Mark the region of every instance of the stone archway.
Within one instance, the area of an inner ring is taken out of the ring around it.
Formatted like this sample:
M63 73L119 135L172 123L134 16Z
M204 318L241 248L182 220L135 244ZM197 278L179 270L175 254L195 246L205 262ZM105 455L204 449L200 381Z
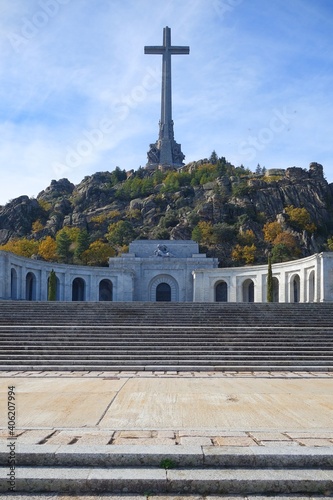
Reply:
M72 287L72 301L85 301L85 281L81 278L78 277L73 280Z
M34 273L30 272L28 272L26 276L26 300L31 301L35 301L36 299L36 277Z
M254 301L254 283L252 279L247 279L243 282L242 287L242 298L243 302L253 303Z
M18 289L17 291L18 282L17 273L15 269L13 267L11 270L11 298L12 300L16 300L18 297Z
M228 302L228 286L226 282L224 281L219 281L215 286L215 302Z
M316 271L312 270L309 275L308 286L308 302L314 302L315 300L315 272Z
M100 281L99 286L99 301L112 301L113 299L113 286L112 282L108 279L104 279Z
M149 288L149 300L152 302L160 301L175 302L179 302L179 289L177 281L171 276L167 275L159 275L154 278L150 283Z
M277 277L273 277L273 302L279 302L279 279Z
M298 274L294 275L293 275L290 282L290 301L294 303L296 303L300 302L300 278Z

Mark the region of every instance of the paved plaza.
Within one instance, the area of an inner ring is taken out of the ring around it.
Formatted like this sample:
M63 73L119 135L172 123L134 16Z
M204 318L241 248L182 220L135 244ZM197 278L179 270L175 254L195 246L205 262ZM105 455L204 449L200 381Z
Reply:
M9 386L15 386L17 443L28 445L129 445L136 446L159 445L230 446L243 447L266 446L316 447L333 447L333 372L312 373L300 372L242 373L236 372L48 372L0 372L1 403L0 410L1 441L7 440L7 391Z

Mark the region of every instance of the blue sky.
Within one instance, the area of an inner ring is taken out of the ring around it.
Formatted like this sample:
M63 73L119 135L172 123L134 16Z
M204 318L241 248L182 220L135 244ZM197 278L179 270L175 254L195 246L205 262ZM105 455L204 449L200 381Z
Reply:
M173 45L190 45L190 55L172 56L174 138L181 143L187 162L209 157L213 150L237 166L242 164L254 171L258 163L267 168L307 167L311 161L322 163L327 180L333 183L333 4L331 0L17 0L0 0L0 166L1 170L0 205L23 194L35 196L55 179L66 177L75 184L97 171L113 170L116 166L130 171L146 164L149 145L157 139L160 106L161 56L144 55L144 45L162 45L163 26L171 27Z

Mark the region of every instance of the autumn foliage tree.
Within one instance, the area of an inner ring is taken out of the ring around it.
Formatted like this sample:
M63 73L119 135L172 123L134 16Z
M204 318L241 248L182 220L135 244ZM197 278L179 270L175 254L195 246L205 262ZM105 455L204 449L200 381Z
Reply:
M264 224L263 228L264 240L268 242L274 244L274 241L279 234L283 231L280 223L276 221L272 222L269 222L265 224Z
M200 221L194 229L193 228L192 235L192 239L195 241L204 245L209 245L213 243L214 237L213 224L210 222L204 221Z
M239 244L237 244L233 249L231 254L232 260L240 264L245 264L250 265L248 264L254 264L257 247L253 244L251 245L247 245L243 246Z
M29 258L33 256L38 254L39 243L37 241L32 239L23 238L21 239L14 239L1 246L0 245L0 250L11 252L23 257L27 257Z
M306 208L300 208L290 205L285 208L285 211L289 218L290 224L297 230L301 231L305 230L310 233L314 233L317 229L315 224L311 221L311 217L309 213Z
M327 247L329 251L333 251L333 236L327 239Z
M245 231L239 233L238 238L239 243L246 246L250 246L254 244L255 240L255 235L253 231L254 230L249 229Z
M88 265L97 266L106 266L109 258L115 256L115 251L109 244L104 242L100 240L97 240L90 244L89 248L82 253L81 257L84 263Z
M58 260L57 249L57 244L55 240L55 239L50 236L47 236L46 238L42 240L39 244L38 250L38 254L45 260L48 261L55 262Z

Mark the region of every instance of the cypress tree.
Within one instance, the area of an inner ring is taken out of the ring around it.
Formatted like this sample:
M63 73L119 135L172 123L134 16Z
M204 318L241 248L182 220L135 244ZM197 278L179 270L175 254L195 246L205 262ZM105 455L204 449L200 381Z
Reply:
M269 254L268 261L268 267L267 286L267 302L273 302L273 279L272 268L271 257Z
M57 281L55 272L52 268L52 270L50 273L48 284L48 300L51 301L56 301L56 295Z

